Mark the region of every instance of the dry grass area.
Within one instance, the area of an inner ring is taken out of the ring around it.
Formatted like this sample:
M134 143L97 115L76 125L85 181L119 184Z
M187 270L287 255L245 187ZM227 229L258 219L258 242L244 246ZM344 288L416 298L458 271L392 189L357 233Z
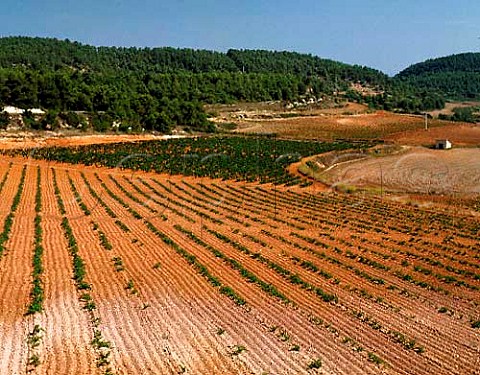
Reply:
M479 369L480 326L480 272L478 264L478 221L470 215L441 209L425 210L375 198L322 192L313 187L301 188L128 172L20 159L0 158L1 223L0 279L0 374L313 374L475 374ZM42 312L26 316L33 289L32 277L38 245L42 245L40 283L43 291ZM14 206L16 215L8 216Z
M475 148L444 150L436 150L414 147L393 155L378 157L369 157L355 161L340 163L321 175L321 179L333 185L340 185L362 187L376 187L391 191L416 193L449 195L458 194L476 195L480 194L480 149Z
M238 133L257 133L262 134L267 133L274 133L281 137L304 139L318 139L322 140L343 139L383 139L394 133L425 129L425 122L423 116L395 114L390 112L382 111L373 113L354 115L325 115L284 119L245 121L241 122ZM436 120L429 120L429 128L443 127L452 123L451 122Z

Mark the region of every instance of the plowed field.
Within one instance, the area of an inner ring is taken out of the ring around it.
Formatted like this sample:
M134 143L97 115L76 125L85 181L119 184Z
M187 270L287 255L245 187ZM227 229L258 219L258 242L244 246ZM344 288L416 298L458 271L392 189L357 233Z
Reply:
M240 123L240 127L236 132L242 133L267 134L274 133L281 137L300 139L316 139L321 140L344 139L384 139L401 143L424 144L415 142L425 141L424 136L425 121L423 116L398 114L384 111L378 111L373 113L354 115L326 115L280 119L258 120L246 120ZM446 133L436 129L441 129L452 124L451 122L434 119L427 122L430 130L428 139ZM468 130L472 126L457 122L451 129L462 126ZM465 136L461 136L454 139L460 138L467 144L471 144ZM455 137L456 132L450 130L449 136Z
M0 354L0 374L336 374L480 374L480 225L477 218L460 213L410 207L373 197L359 197L303 188L132 172L3 157L0 161ZM37 244L41 244L41 312L26 314L34 292L33 279Z
M448 139L456 146L480 146L480 126L477 124L452 124L435 128L430 128L426 131L423 129L406 131L389 135L386 139L389 142L404 145L420 145L433 146L437 139Z
M453 196L454 194L479 196L480 192L480 148L458 148L450 150L434 150L418 147L405 148L403 152L383 157L371 157L356 161L339 164L324 174L323 179L336 186L342 184L364 187L382 187L386 190L401 192L432 194L432 193Z

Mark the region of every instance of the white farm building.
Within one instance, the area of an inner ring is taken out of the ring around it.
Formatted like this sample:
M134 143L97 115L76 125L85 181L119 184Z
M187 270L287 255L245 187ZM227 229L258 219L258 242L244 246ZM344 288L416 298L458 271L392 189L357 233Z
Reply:
M20 115L24 113L26 111L24 110L16 107L10 106L6 106L3 108L3 112L5 112L9 114L10 115ZM33 108L31 109L27 109L34 115L41 115L46 114L44 113L46 112L41 109L37 108Z
M447 149L451 149L452 148L452 144L449 140L445 139L438 139L440 140L436 140L435 147L435 149L443 150Z

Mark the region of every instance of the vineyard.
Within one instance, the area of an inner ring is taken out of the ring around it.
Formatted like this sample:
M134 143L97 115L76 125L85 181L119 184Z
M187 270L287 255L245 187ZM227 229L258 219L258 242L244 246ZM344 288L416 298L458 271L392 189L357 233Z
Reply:
M346 142L333 142L329 143L280 140L263 137L201 137L197 138L174 139L166 141L146 141L130 143L87 145L75 147L54 147L9 151L9 155L21 154L26 157L78 164L104 166L112 168L127 169L201 177L207 177L248 181L271 182L277 184L300 184L300 178L291 176L286 170L287 165L306 156L323 153L328 151L371 147L375 142L363 142L354 144Z
M348 374L479 374L480 362L480 264L478 219L458 212L410 207L377 198L317 191L314 185L308 187L279 185L271 182L293 183L275 163L284 154L293 154L287 143L275 142L274 155L261 165L263 185L253 181L254 172L247 169L255 152L266 152L269 140L253 141L243 163L234 166L242 172L215 175L207 168L193 168L190 158L167 158L177 152L204 158L206 152L230 156L230 163L243 159L234 157L236 137L218 146L215 139L167 142L164 148L153 142L115 146L103 145L65 149L39 149L26 158L4 156L0 160L0 340L0 366L2 374ZM297 153L316 153L349 145L298 143ZM183 177L154 173L168 171L192 175ZM137 171L122 170L136 163ZM62 164L67 161L91 166Z

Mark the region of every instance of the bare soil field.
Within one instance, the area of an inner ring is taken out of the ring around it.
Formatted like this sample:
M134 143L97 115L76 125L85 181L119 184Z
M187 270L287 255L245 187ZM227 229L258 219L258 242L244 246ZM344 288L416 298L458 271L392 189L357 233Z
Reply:
M50 132L44 132L43 134L35 133L15 132L17 133L6 133L0 134L0 149L4 150L15 149L33 149L36 147L57 146L61 147L86 145L93 144L102 144L124 142L131 142L147 140L159 140L172 138L176 136L167 136L161 135L157 136L149 134L142 135L114 134L106 134L72 135Z
M416 147L411 148L405 147L403 152L383 157L368 157L358 160L340 163L327 171L321 174L322 180L330 185L340 185L362 187L371 187L382 188L389 191L432 194L452 195L456 194L476 195L480 194L480 149L474 148L443 150L435 150Z
M303 188L122 171L2 157L0 161L0 230L3 249L0 253L0 373L5 374L370 374L479 374L480 362L480 282L478 218L467 213L411 207L369 196L341 195L312 186ZM42 310L36 314L25 315L32 296L35 258L38 242L43 246L41 284L43 291ZM472 155L458 155L455 149L438 156L443 163L456 163Z
M385 138L385 141L403 145L426 145L424 146L433 145L437 139L447 139L451 141L454 146L480 146L480 125L476 124L446 123L445 126L427 129L411 130L390 135Z
M425 121L423 116L395 114L390 112L380 111L373 113L362 114L356 115L323 115L308 117L301 117L285 119L263 120L252 120L240 122L239 129L236 131L240 133L269 134L274 133L281 137L305 139L317 139L321 140L344 139L385 139L390 140L389 135L403 132L420 130L425 128ZM429 120L429 128L443 127L451 124L452 122L436 120ZM463 125L459 123L454 126L459 127Z

